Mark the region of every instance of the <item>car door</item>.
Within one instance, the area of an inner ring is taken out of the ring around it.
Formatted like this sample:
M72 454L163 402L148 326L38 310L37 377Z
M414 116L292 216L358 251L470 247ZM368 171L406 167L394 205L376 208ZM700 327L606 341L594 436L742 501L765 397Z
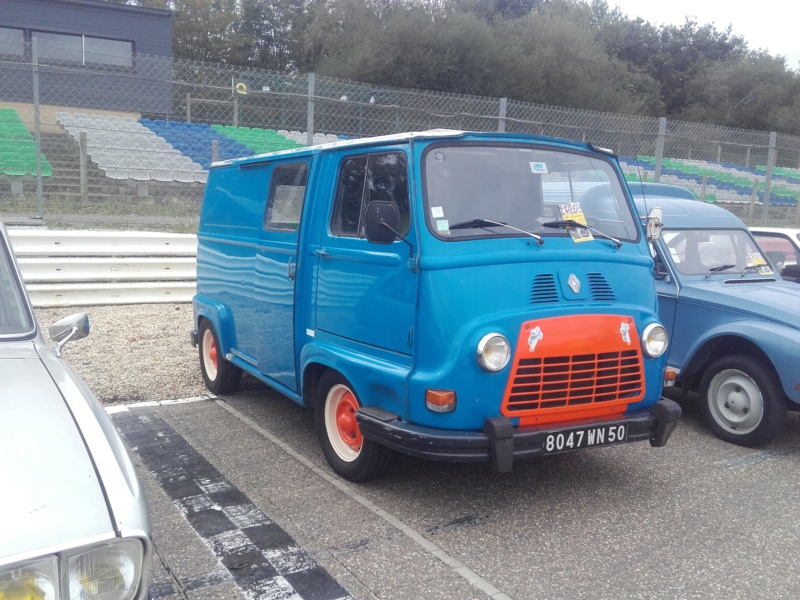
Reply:
M316 253L319 258L316 294L316 325L318 330L376 348L410 355L413 344L413 330L418 281L418 274L411 263L417 244L412 233L409 184L409 160L404 149L369 152L353 152L343 155L339 163L333 204L327 227ZM365 239L364 218L367 205L374 200L392 201L397 205L400 216L400 233L406 236L407 242L399 240L387 245L374 244Z
M298 238L310 167L310 159L303 158L271 165L265 212L257 249L256 264L257 273L255 310L254 319L251 325L257 332L259 342L256 356L259 372L292 391L297 391L298 387L296 371L294 326L295 322L295 283L297 272Z

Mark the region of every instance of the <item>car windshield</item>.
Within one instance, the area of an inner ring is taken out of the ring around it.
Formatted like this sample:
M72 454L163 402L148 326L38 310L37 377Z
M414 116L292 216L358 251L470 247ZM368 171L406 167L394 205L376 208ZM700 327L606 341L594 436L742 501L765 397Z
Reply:
M662 235L671 260L678 272L685 275L707 275L716 273L737 274L755 273L769 276L772 272L766 259L749 234L742 230L706 229L708 230L663 230Z
M0 336L9 337L28 335L34 330L34 321L15 270L6 239L0 238Z
M457 145L437 145L427 150L423 161L427 224L433 234L443 239L469 239L479 237L525 236L529 232L541 237L575 235L566 226L583 218L592 231L590 236L584 229L583 239L601 239L609 237L629 241L638 239L639 229L618 177L610 161L582 153L520 145L461 144ZM560 220L562 227L546 227L546 222L556 226Z

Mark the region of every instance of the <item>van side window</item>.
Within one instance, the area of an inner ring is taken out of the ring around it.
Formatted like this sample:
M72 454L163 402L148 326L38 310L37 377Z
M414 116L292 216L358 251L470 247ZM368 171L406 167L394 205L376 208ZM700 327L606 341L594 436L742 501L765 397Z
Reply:
M400 233L406 234L410 226L408 175L407 159L404 153L394 152L393 153L375 154L347 158L341 165L331 224L331 232L336 235L364 237L364 216L369 203L376 200L391 201L397 205L400 216Z
M268 193L264 221L264 229L272 229L294 231L299 225L305 194L308 175L308 166L306 162L276 165L272 172Z

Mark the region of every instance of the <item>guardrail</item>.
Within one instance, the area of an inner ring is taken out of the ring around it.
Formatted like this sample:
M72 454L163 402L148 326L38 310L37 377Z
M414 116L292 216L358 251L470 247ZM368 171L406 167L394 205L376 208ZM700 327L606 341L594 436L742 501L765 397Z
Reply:
M196 236L191 234L115 231L59 231L11 228L8 232L24 280L34 307L51 307L174 302L190 302L196 287Z

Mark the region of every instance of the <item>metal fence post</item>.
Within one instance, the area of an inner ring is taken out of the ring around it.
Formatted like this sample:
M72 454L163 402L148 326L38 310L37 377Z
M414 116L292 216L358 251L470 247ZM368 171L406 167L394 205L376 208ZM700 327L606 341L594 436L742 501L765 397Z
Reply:
M768 209L771 190L771 186L772 172L774 168L776 159L776 152L777 132L770 132L768 154L764 186L762 210L762 226L768 226Z
M80 186L80 190L81 202L88 202L88 177L87 168L88 164L87 155L87 135L86 131L81 131L79 135Z
M315 73L308 73L308 98L307 121L307 145L313 145L314 125L314 109L315 87Z
M507 102L507 98L504 97L500 99L499 110L498 132L506 132L506 122Z
M32 65L34 116L34 124L36 155L36 191L37 215L40 219L44 217L45 208L43 194L41 159L41 135L40 112L39 86L38 69L38 53L37 38L34 36L32 40Z
M215 139L213 140L212 141L212 163L218 161L219 159L219 141Z
M661 177L664 154L664 149L666 130L667 121L666 117L661 117L659 120L659 130L657 140L656 139L655 168L654 181L659 182Z
M191 122L191 93L187 91L186 96L186 122Z
M239 115L239 103L238 96L235 95L233 98L233 115L232 124L234 127L238 127Z
M749 202L747 214L748 219L753 219L755 212L755 207L757 202L758 196L758 189L759 181L756 177L753 182L750 204Z

